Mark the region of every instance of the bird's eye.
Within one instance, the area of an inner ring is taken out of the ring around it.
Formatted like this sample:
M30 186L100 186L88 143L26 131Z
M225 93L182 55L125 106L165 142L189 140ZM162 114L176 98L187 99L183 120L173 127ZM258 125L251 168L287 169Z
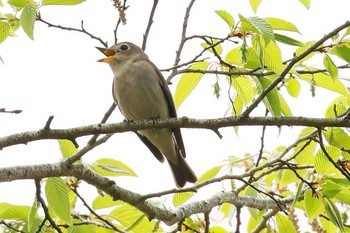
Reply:
M129 49L129 46L125 44L121 45L120 49L123 51L125 51Z

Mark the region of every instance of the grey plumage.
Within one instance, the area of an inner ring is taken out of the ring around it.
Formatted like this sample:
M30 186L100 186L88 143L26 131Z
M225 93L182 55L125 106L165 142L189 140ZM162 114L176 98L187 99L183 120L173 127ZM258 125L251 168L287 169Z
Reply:
M173 117L177 117L176 111L171 93L159 69L150 61L148 57L139 47L132 43L128 42L123 42L115 45L107 49L97 48L108 57L100 60L109 64L114 74L113 87L113 97L124 117L129 120L156 119L164 119ZM186 154L181 132L179 128L173 129L164 128L162 129L150 129L137 131L136 134L160 162L163 162L165 157L170 165L175 181L178 187L183 187L186 182L195 182L197 178L185 160Z

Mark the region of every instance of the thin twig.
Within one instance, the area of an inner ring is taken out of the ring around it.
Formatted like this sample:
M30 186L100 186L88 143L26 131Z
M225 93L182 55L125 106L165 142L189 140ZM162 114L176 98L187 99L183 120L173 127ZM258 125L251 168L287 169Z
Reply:
M148 37L151 27L153 23L153 20L157 5L159 1L160 0L153 0L153 4L150 14L147 26L144 34L143 37L142 50L144 51L146 50L146 46Z

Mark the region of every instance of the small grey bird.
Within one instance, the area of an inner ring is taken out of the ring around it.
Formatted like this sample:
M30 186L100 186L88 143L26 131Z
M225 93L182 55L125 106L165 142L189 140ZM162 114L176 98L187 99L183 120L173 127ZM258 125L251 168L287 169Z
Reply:
M178 117L177 116L175 107L171 93L165 80L158 68L152 63L142 49L130 42L121 42L109 48L96 48L108 57L98 60L109 64L114 75L113 87L112 89L114 99L124 117L128 120L162 119ZM177 187L183 187L187 181L194 183L198 179L185 160L186 154L181 132L179 128L164 128L160 129L154 129L140 130L135 133L159 161L164 163L164 155L167 160L172 171Z

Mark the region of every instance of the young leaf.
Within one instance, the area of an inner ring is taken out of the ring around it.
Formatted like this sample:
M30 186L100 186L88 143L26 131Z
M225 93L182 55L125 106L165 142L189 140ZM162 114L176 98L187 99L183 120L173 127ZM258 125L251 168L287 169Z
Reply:
M7 22L0 21L0 43L1 43L9 36L11 27L10 28L10 24Z
M332 222L342 231L340 232L344 232L344 228L343 221L338 209L333 202L329 199L325 197L323 199L323 204L324 202L326 212L328 216L331 221Z
M22 26L23 29L30 39L34 39L33 35L34 25L35 21L37 17L37 8L35 4L27 4L23 9L22 13L20 17L20 22Z
M332 78L333 80L338 79L338 69L337 67L329 56L328 54L325 54L323 62L326 69Z
M310 8L310 0L300 0L298 1L302 4L308 9Z
M240 17L242 24L242 28L259 34L260 35L261 35L265 42L265 46L267 46L268 45L270 41L274 39L274 35L273 30L271 26L268 21L262 18L257 17L253 17L245 18L244 16L240 15L238 16Z
M115 201L110 195L106 194L102 196L100 196L100 195L95 198L92 203L92 206L94 210L96 210L110 207L123 204L125 203L119 200Z
M235 89L237 91L237 95L239 95L245 105L248 105L253 99L255 94L252 80L245 76L236 76L238 77L234 77L228 78L231 83L231 84Z
M76 5L86 1L87 0L42 0L42 5Z
M231 30L234 27L235 21L232 15L226 11L224 10L217 10L215 11L217 15L221 17L228 25Z
M29 4L34 4L34 1L32 0L9 0L8 3L9 4L12 6L20 8L20 9L24 7Z
M275 30L281 30L286 31L299 32L299 31L296 26L292 23L288 21L282 19L276 18L272 18L272 17L270 18L265 18L265 20L266 20L270 23L271 27Z
M0 203L0 219L19 219L26 220L30 212L31 207L27 206L19 205L14 205L6 203Z
M78 150L72 142L72 141L65 139L62 139L58 140L59 145L63 159L67 158L75 154Z
M297 229L296 231L295 227L289 218L279 213L276 214L276 219L278 231L280 233L297 233Z
M281 110L280 99L277 91L275 88L269 92L266 96L263 101L268 110L270 111L273 116L281 116L282 111ZM257 83L258 87L259 93L262 93L263 89L267 88L271 83L271 82L269 79L265 78L256 78Z
M348 92L346 88L342 82L338 80L339 79L334 80L326 74L322 73L316 73L312 75L307 74L299 75L300 78L310 83L313 82L313 84L317 86L322 87L331 91L339 93L346 96L348 95Z
M277 41L288 45L295 46L303 46L303 43L292 38L281 34L275 33L274 32L275 40Z
M136 173L129 167L123 163L121 161L108 158L103 158L96 160L96 162L92 165L92 169L96 172L102 175L107 176L136 176Z
M212 45L217 43L219 41L217 40L213 40L212 39L211 44L209 44L205 42L200 45L204 48L209 48L208 51L212 53L214 53L214 49L215 51L218 55L220 55L222 54L222 49L221 44L218 44L213 47L212 46Z
M203 76L203 74L201 73L186 73L184 74L183 74L179 81L175 91L174 100L176 108L178 109L183 102L191 93L197 85ZM191 69L195 69L204 70L208 67L209 63L210 62L198 62L188 67Z
M317 173L322 174L338 174L339 172L331 163L324 153L320 148L319 150L316 154L314 162L314 166ZM331 146L325 146L325 148L328 154L332 159L333 161L337 161L339 157L341 154L341 150L335 147Z
M325 210L324 205L321 199L313 196L312 193L312 191L308 189L308 191L307 189L304 196L304 200L305 210L307 215L310 220L312 220L319 216L319 215L323 214L324 210Z
M291 96L296 98L296 96L297 98L300 92L300 88L301 89L299 81L294 78L289 78L285 80L285 86L288 92Z
M193 192L182 192L180 193L175 193L173 196L173 205L176 207L181 205L191 198L194 194Z
M340 45L335 46L329 51L333 54L337 56L347 62L350 63L350 47L348 47L348 46L344 44L340 44Z
M254 12L255 14L262 0L250 0L250 4Z
M49 206L56 214L59 217L65 222L69 225L72 225L72 219L70 213L70 209L68 193L68 189L65 182L60 178L58 177L51 177L47 179L45 188L45 192L46 196Z

